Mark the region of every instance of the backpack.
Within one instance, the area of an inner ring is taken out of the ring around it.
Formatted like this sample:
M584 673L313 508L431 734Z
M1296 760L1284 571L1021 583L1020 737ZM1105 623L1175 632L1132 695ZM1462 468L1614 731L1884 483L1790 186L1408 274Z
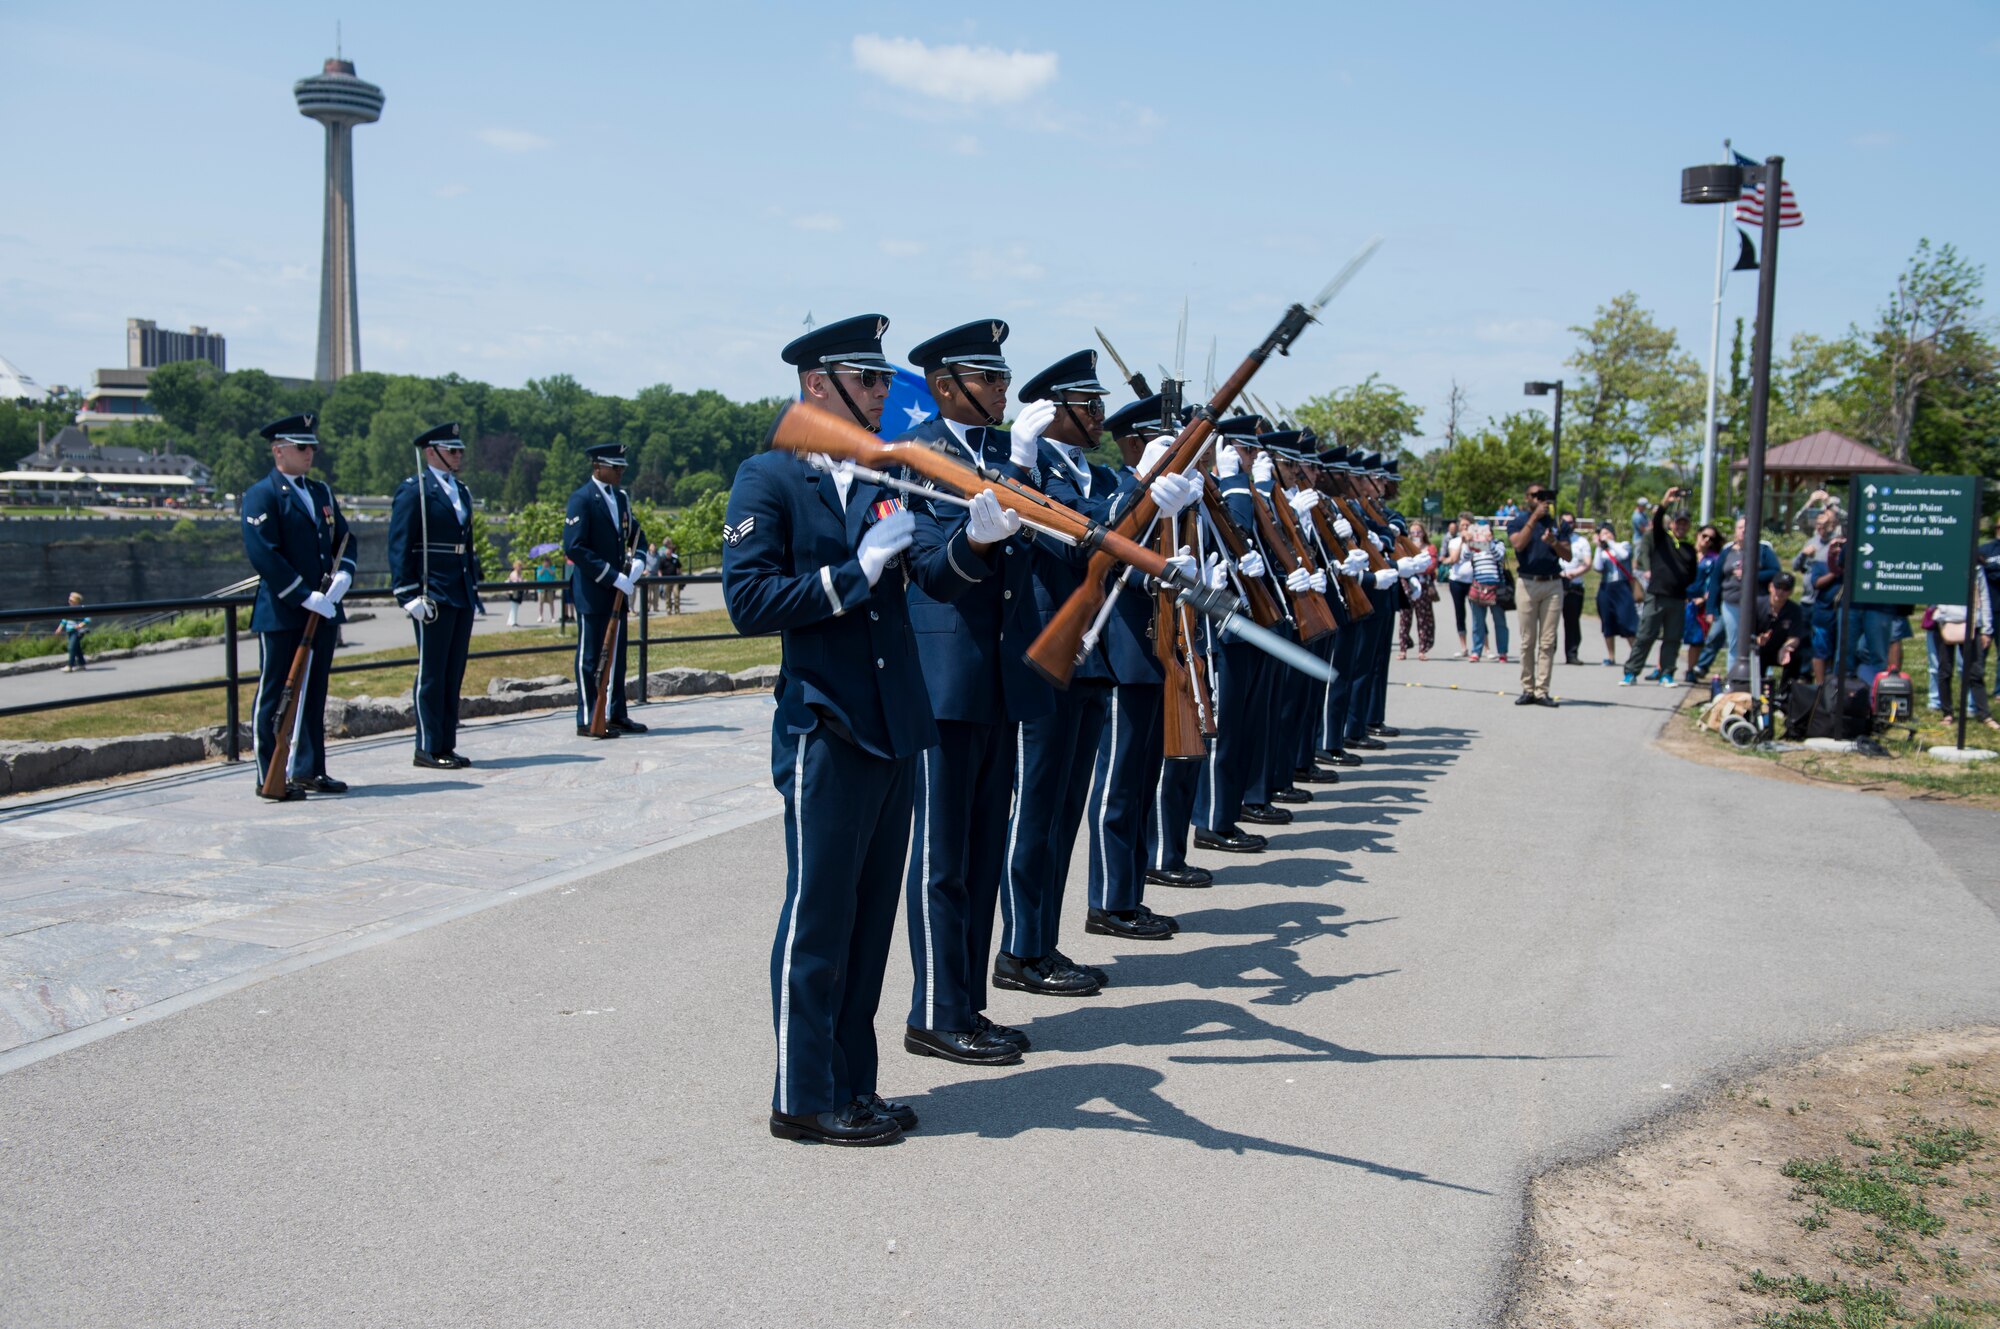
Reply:
M1873 730L1873 706L1869 686L1857 678L1828 677L1819 688L1793 687L1788 713L1787 738L1799 735L1799 721L1793 718L1795 714L1803 718L1803 736L1851 740L1870 735ZM1846 688L1844 695L1841 690L1843 680Z

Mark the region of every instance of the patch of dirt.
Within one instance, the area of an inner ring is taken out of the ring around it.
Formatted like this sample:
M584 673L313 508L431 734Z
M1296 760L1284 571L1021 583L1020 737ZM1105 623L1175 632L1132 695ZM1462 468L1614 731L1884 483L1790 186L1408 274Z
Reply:
M1923 1326L2000 1326L2000 1027L1884 1037L1725 1086L1707 1101L1601 1158L1544 1174L1530 1185L1528 1251L1504 1323L1509 1329L1634 1329L1772 1325L1785 1329L1907 1323Z

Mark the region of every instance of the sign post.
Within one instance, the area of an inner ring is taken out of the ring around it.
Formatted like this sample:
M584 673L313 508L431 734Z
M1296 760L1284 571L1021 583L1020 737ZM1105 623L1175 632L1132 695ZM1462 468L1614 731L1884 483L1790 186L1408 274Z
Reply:
M1978 476L1896 476L1892 477L1858 477L1849 558L1853 602L1864 604L1950 604L1965 599L1968 634L1977 633L1977 564L1975 560L1982 482ZM1965 652L1961 652L1957 746L1964 749L1969 698Z

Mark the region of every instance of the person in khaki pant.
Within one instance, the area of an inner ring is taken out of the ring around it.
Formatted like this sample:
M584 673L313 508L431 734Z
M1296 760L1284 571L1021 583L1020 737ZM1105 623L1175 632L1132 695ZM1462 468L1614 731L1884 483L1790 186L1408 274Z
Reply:
M1522 692L1516 704L1557 707L1550 688L1561 617L1563 590L1560 566L1570 546L1572 531L1558 523L1550 509L1555 495L1538 482L1527 487L1527 509L1508 523L1508 537L1517 559Z

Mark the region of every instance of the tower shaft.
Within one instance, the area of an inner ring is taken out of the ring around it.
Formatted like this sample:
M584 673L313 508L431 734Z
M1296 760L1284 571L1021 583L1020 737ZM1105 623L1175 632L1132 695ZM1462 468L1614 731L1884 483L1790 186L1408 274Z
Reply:
M329 383L361 369L354 236L352 125L336 121L326 123L326 185L319 329L315 378Z

